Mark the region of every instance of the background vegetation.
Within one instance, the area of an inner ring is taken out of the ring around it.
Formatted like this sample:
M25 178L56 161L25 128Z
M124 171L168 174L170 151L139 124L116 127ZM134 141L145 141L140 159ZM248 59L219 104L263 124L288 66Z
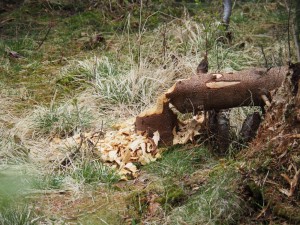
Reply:
M111 130L113 125L136 115L153 104L158 96L178 79L186 78L195 73L203 54L207 51L211 71L235 71L251 67L285 66L289 58L287 29L288 11L284 1L268 1L254 0L234 1L230 27L233 37L232 41L219 42L218 38L225 34L220 25L222 1L161 1L157 0L131 1L34 0L18 1L0 2L0 179L0 224L244 224L293 223L286 219L273 217L272 213L262 214L265 204L262 196L255 198L244 189L242 176L239 169L244 162L235 156L243 146L237 146L234 141L227 157L221 158L215 155L213 150L199 142L195 145L175 146L165 149L161 159L143 167L139 165L141 172L137 180L121 181L117 173L91 155L82 155L73 160L69 168L61 168L55 158L57 153L51 152L49 142L57 138L68 138L81 132ZM233 141L238 139L238 129L250 109L235 109L230 112ZM296 50L291 48L292 61L296 61ZM75 148L61 148L64 153L73 152Z

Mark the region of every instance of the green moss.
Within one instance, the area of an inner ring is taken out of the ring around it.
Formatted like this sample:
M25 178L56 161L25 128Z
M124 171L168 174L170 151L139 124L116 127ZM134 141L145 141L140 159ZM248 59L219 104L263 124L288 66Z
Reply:
M265 198L266 202L268 202L272 211L275 215L286 219L292 224L299 224L300 220L300 210L298 205L294 203L292 203L292 200L287 198L283 198L281 193L273 186L267 185L265 188L263 193Z
M259 207L263 206L264 202L263 195L263 191L256 183L252 181L248 181L250 182L247 182L246 189L249 189L250 194L251 198L251 202L250 205L252 205L255 209L258 205Z
M234 170L233 164L225 166L220 166L214 167L211 172L207 183L200 187L198 191L187 199L184 205L175 208L169 213L170 224L184 223L193 225L200 224L237 224L244 212L246 205L240 197L238 191L239 183L238 185L239 176Z
M171 185L173 186L169 186L165 187L165 190L162 196L157 199L156 202L160 203L164 209L169 210L173 208L182 204L187 197L187 195L184 190L180 187L176 185Z
M140 222L143 215L146 211L148 207L147 196L148 192L144 190L145 191L135 191L128 196L127 196L126 200L127 204L128 212L131 218L137 223L139 223Z

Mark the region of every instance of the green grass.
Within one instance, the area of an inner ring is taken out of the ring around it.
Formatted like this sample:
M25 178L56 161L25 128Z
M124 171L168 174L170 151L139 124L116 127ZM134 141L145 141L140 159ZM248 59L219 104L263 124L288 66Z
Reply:
M146 171L154 176L157 176L162 187L156 187L152 185L148 193L156 192L159 196L156 200L161 206L166 214L166 224L233 224L237 222L245 212L246 205L240 196L238 189L240 176L232 162L222 164L218 164L212 153L205 148L195 148L185 149L181 147L173 147L162 154L162 159L147 165L142 168L143 171ZM199 179L204 180L199 184L199 189L195 192L191 192L190 187L186 185L197 181L197 173L203 172ZM147 193L140 192L139 195L147 195Z
M164 152L161 159L155 162L153 162L143 167L143 169L150 173L158 176L164 178L174 178L177 180L179 180L185 176L191 174L197 170L203 168L203 165L209 165L210 163L215 164L212 154L208 149L204 148L183 148L179 146L169 148L166 152Z
M35 219L35 215L34 211L30 205L30 202L24 198L24 193L31 187L30 182L30 177L23 171L26 171L26 167L14 166L1 166L0 175L0 224L7 225L28 225L37 224L34 219Z
M150 1L149 6L143 5L140 18L140 4L132 3L118 4L114 1L101 1L101 5L86 11L84 1L78 1L76 6L68 4L25 4L12 12L1 14L1 20L13 19L1 25L0 52L1 94L13 97L5 111L8 116L0 120L1 132L10 134L4 136L0 133L0 163L24 164L31 160L41 166L34 156L46 157L46 153L49 149L40 144L53 137L66 137L80 131L87 131L100 124L99 114L105 125L104 129L109 130L108 122L114 124L117 120L134 116L155 102L156 97L172 86L176 80L188 77L193 74L207 46L210 71L224 70L229 71L264 65L264 59L259 46L263 45L269 65L282 65L286 58L286 13L280 4L267 3L258 1L236 2L231 21L231 29L234 35L232 44L216 42L223 31L219 24L221 4L217 1L210 3L175 3L171 1ZM139 168L149 181L133 183L125 182L125 188L118 188L119 176L112 170L100 162L89 159L78 159L84 156L80 155L64 170L48 170L56 165L43 159L42 175L32 182L33 188L45 190L67 188L84 190L85 186L104 183L110 185L117 183L113 195L121 195L122 201L127 194L132 208L133 224L149 219L144 223L169 224L237 224L246 209L241 206L245 203L239 198L238 182L240 178L233 165L226 168L214 158L210 151L204 147L175 146L164 152L160 160ZM34 216L33 210L26 202L17 207L13 204L0 211L0 224L18 224L20 220L24 224L30 224ZM88 37L99 32L104 36L106 45L91 50L85 49L82 37ZM114 221L125 222L118 213L110 209L95 213L91 224L108 214L107 219L102 223L114 224ZM153 193L158 195L156 201L162 209L162 214L155 218L146 218L149 205L147 198ZM233 111L231 125L238 128L246 115L244 111ZM70 100L81 96L86 89L90 89L88 104ZM8 57L4 49L16 51L25 57L19 60ZM50 22L54 25L44 43L39 50L35 50L46 33ZM204 179L195 189L189 184L197 182L197 174ZM234 158L237 148L233 145L229 158ZM80 218L76 222L86 224L89 218ZM29 124L22 118L28 114L31 120ZM26 91L26 98L21 97L21 87ZM76 198L80 198L81 193L76 192ZM27 129L16 126L21 123ZM13 135L16 131L22 138ZM237 128L232 131L238 136ZM108 202L113 209L114 202ZM57 97L53 100L55 89ZM127 210L125 205L123 211Z
M32 178L32 185L34 189L43 190L61 189L63 186L65 176L54 172L46 174L44 174Z
M84 107L79 107L76 98L70 103L57 106L52 104L50 107L37 107L33 114L33 120L34 126L37 131L42 134L46 134L52 136L62 136L60 137L68 136L73 134L77 131L83 131L90 127L93 119L93 116L89 110Z
M241 198L238 191L239 185L238 183L239 179L239 174L231 167L227 168L215 167L210 174L208 183L202 186L198 192L190 197L187 202L183 205L174 209L168 216L168 224L183 224L183 223L192 225L195 224L212 224L210 225L219 224L237 224L244 213L246 204Z
M77 61L70 61L69 65L65 66L61 72L60 76L57 78L56 83L59 87L70 89L82 88L91 86L95 79L112 79L119 76L122 72L124 65L118 66L116 62L113 62L114 58L104 57L99 58L95 57L84 60Z
M110 186L110 185L115 183L119 181L120 177L115 170L105 165L101 162L94 160L93 161L87 160L83 161L77 160L73 165L74 168L70 168L65 170L56 171L52 171L52 173L45 174L41 174L40 176L33 177L31 181L34 189L43 190L48 190L59 189L63 188L66 184L66 180L70 178L74 179L75 183L82 184L89 184L96 185L100 183L104 183Z
M0 210L0 224L7 225L31 225L38 224L38 222L35 218L35 215L32 209L27 205L22 204L18 203L19 204L15 203L14 205L6 205L5 207L1 207Z
M120 177L114 169L110 168L102 163L98 161L85 161L77 165L77 166L73 174L72 173L73 178L77 180L81 183L82 182L88 184L104 183L110 185L119 181Z

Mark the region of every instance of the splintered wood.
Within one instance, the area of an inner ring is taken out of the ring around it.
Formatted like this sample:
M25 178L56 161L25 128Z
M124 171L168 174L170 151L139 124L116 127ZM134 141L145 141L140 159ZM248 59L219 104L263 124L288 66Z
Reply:
M133 119L114 126L115 130L106 133L98 132L81 133L65 139L55 138L51 141L50 146L51 154L46 158L51 162L58 162L59 166L64 166L72 164L73 161L80 157L84 159L92 156L93 159L99 160L115 170L120 174L122 179L128 179L138 177L138 171L136 164L145 165L156 160L161 157L162 148L158 149L158 145L161 141L159 132L156 130L151 138L145 133L135 133L134 119ZM195 116L189 120L180 123L179 130L173 130L173 144L184 144L190 141L193 141L195 136L199 134L203 121L203 116Z
M203 128L204 116L196 115L198 116L193 116L193 118L184 122L181 122L179 125L179 129L176 133L175 131L174 134L173 145L180 144L185 144L189 142L190 141L193 143L195 140L195 136L202 134L200 133Z
M82 157L86 156L88 151L95 157L106 164L108 166L114 169L120 174L123 179L133 178L138 176L138 170L135 164L136 163L143 165L154 161L161 156L157 146L160 139L158 132L155 132L152 138L135 133L134 121L132 120L115 126L116 130L108 132L105 134L101 134L101 132L79 134L63 140L57 138L52 140L51 144L53 149L57 152L61 147L66 146L70 150L72 146L76 148L81 145L80 153Z

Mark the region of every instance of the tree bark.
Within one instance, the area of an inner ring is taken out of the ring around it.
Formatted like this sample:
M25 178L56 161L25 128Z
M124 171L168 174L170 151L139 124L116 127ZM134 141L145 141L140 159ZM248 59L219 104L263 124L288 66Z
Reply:
M295 3L295 11L294 27L293 32L295 45L295 49L297 58L297 62L300 62L300 39L299 35L300 29L300 1L298 0L296 0Z
M223 21L225 24L227 28L228 28L230 20L231 13L232 9L232 4L231 0L223 0L224 9L223 16Z
M244 106L260 106L265 104L265 100L263 96L269 96L270 91L280 86L284 78L288 71L286 67L276 67L278 68L273 68L268 71L265 69L257 69L245 70L237 73L203 74L184 80L179 81L166 93L166 97L170 99L170 103L178 110L182 113L195 112L205 110L218 110Z

